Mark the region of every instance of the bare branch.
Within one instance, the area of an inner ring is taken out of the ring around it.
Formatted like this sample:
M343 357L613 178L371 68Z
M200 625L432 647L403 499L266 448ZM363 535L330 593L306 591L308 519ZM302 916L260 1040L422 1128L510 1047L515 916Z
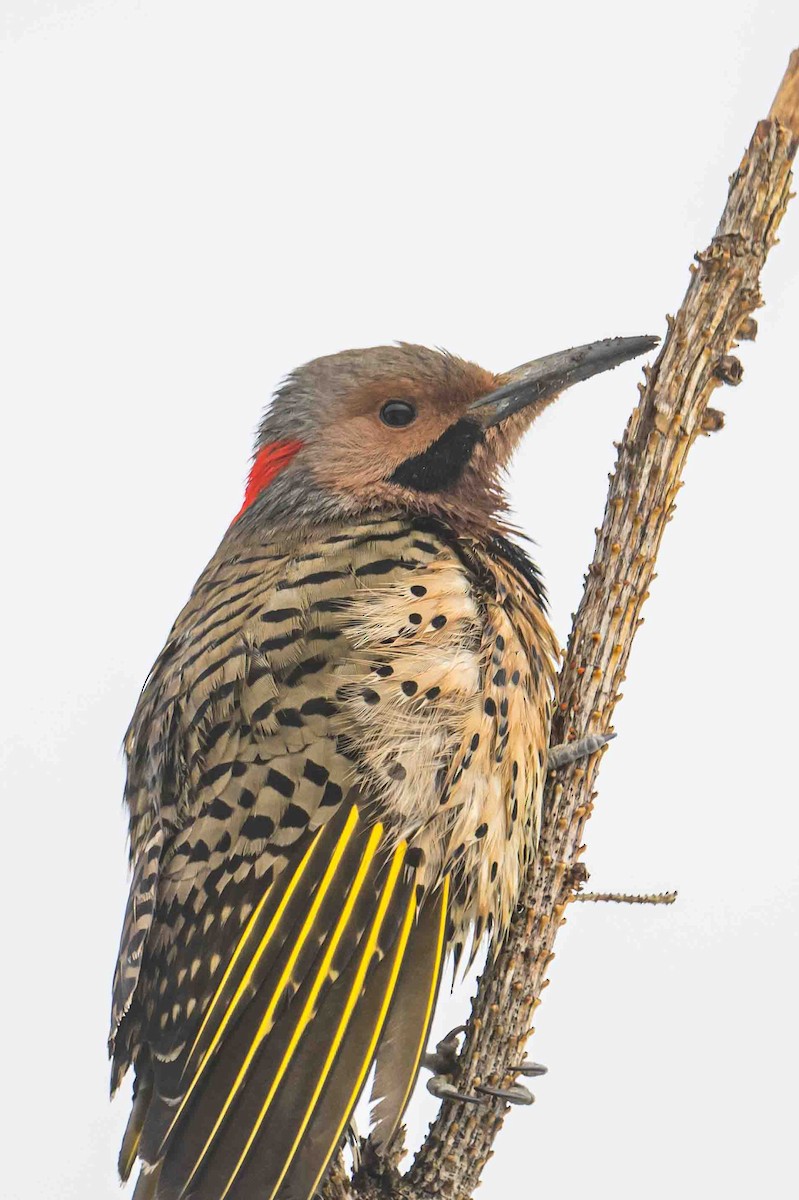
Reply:
M560 679L560 700L553 724L552 745L609 731L642 609L648 595L663 534L673 514L687 455L697 436L722 428L723 415L707 404L716 387L741 382L740 363L731 353L738 339L753 340L758 329L751 315L761 305L760 274L790 197L791 167L799 138L799 51L794 53L767 120L761 121L731 182L726 205L710 247L696 255L687 292L676 317L667 319L668 332L654 367L645 370L646 381L621 443L594 555L569 640ZM481 978L468 1026L457 1082L458 1090L473 1094L475 1086L511 1087L533 1028L533 1019L552 959L555 937L571 900L588 875L581 861L583 829L593 807L597 772L603 748L588 759L565 764L549 775L539 852L527 878L507 941ZM401 1179L393 1166L379 1178L379 1163L361 1171L352 1184L359 1195L469 1197L477 1186L508 1108L495 1100L483 1107L444 1103L408 1174ZM342 1200L349 1190L340 1175L326 1190L327 1200ZM653 897L608 896L623 902L653 902Z

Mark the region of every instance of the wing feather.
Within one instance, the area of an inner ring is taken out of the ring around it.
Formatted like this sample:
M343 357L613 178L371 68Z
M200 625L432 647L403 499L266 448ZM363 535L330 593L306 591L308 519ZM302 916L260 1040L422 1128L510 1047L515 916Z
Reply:
M371 926L346 974L338 983L340 1013L330 1036L310 1036L306 1052L310 1088L301 1089L304 1095L311 1092L302 1112L280 1123L281 1138L289 1148L278 1156L285 1160L277 1179L271 1183L264 1199L274 1200L281 1188L285 1195L312 1195L341 1141L373 1060L386 1018L416 912L414 889L401 885L400 874L407 846L401 842L394 852ZM390 913L402 919L395 935ZM304 1074L302 1064L298 1064L298 1078Z
M357 870L363 847L365 830L354 805L349 805L320 833L318 860L322 870L315 887L301 893L296 906L276 904L275 914L284 912L293 922L285 928L280 944L274 942L268 961L255 964L259 969L246 993L236 986L226 1008L217 1003L213 1037L192 1071L183 1071L180 1062L154 1062L155 1092L141 1138L140 1153L144 1161L154 1166L166 1153L171 1141L180 1143L180 1160L195 1150L199 1158L185 1167L190 1173L209 1149L263 1043L305 978L318 952L325 926L334 920L341 903L341 895ZM280 876L284 899L290 892L290 884L298 869L317 857L310 847L293 871L288 865ZM270 921L248 960L238 960L243 980L247 980L272 925ZM230 975L225 986L230 987L234 975Z
M373 1103L371 1141L380 1153L387 1148L401 1120L417 1077L428 1037L441 977L446 948L445 936L448 910L449 880L448 875L434 894L425 899L412 932L394 992L391 1008L379 1048L371 1097Z
M401 970L417 911L414 870L405 866L406 842L394 843L381 824L365 819L356 805L351 805L314 836L294 868L283 869L280 896L261 901L233 950L218 987L186 1055L181 1096L177 1099L159 1092L160 1073L174 1080L174 1063L154 1064L154 1095L138 1150L146 1165L159 1171L154 1197L158 1200L241 1200L254 1194L287 1196L308 1185L313 1190L339 1144L374 1057ZM273 942L280 928L282 946ZM294 895L303 901L292 907Z

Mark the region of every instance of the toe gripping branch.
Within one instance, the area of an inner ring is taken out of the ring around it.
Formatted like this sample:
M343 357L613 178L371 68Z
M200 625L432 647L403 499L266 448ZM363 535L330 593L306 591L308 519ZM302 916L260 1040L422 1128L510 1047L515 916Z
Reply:
M552 771L586 757L589 757L603 748L606 744L617 736L615 733L590 735L572 742L564 743L550 748L547 765L547 770Z
M428 1091L439 1099L480 1105L491 1099L497 1099L513 1104L528 1106L534 1102L534 1096L524 1084L518 1083L508 1088L497 1088L487 1085L475 1085L475 1095L460 1092L451 1080L458 1070L459 1040L466 1028L463 1024L452 1029L436 1046L435 1051L426 1053L422 1060L422 1065L434 1073L426 1085ZM547 1074L547 1067L529 1060L509 1068L512 1072L530 1078Z

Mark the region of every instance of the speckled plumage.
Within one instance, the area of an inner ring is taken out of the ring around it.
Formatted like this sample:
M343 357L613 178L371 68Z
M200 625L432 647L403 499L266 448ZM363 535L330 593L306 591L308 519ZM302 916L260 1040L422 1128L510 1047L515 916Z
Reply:
M281 448L253 477L276 482L254 493L196 584L147 680L125 740L133 880L115 977L111 1038L114 1088L132 1063L137 1075L134 1107L119 1162L123 1178L142 1159L136 1200L244 1200L246 1196L307 1200L319 1183L375 1057L377 1143L388 1142L408 1101L429 1026L444 953L477 946L486 931L500 937L512 913L523 869L536 846L558 649L544 614L538 571L502 529L497 473L535 413L518 413L496 427L452 438L449 432L501 378L436 352L402 346L323 359L298 373L261 428L260 454ZM421 411L416 439L374 426L374 447L356 439L388 396L410 394Z

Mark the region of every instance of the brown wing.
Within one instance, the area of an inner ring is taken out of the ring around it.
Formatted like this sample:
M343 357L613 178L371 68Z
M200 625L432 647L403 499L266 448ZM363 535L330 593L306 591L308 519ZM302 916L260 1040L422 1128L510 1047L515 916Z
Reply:
M136 1099L119 1166L126 1176L138 1154L146 1166L139 1195L217 1200L271 1190L282 1196L309 1194L336 1148L375 1052L406 957L407 946L431 922L440 933L438 955L432 957L416 1042L423 1042L441 965L445 902L423 903L415 885L418 861L381 817L381 808L352 789L358 752L339 721L340 693L353 690L353 667L365 654L355 648L342 608L353 591L402 576L439 552L435 545L404 545L396 522L391 528L369 526L283 561L278 571L267 547L211 564L178 622L142 697L128 740L134 878L115 988L114 1082L132 1061L137 1067Z
M139 1155L159 1170L157 1196L244 1199L253 1195L310 1196L338 1146L375 1054L413 929L419 918L413 869L406 865L407 844L392 845L382 824L368 822L356 805L344 804L333 820L311 837L294 870L286 870L268 890L233 954L194 1038L177 1063L152 1056L153 1096L143 1128Z

